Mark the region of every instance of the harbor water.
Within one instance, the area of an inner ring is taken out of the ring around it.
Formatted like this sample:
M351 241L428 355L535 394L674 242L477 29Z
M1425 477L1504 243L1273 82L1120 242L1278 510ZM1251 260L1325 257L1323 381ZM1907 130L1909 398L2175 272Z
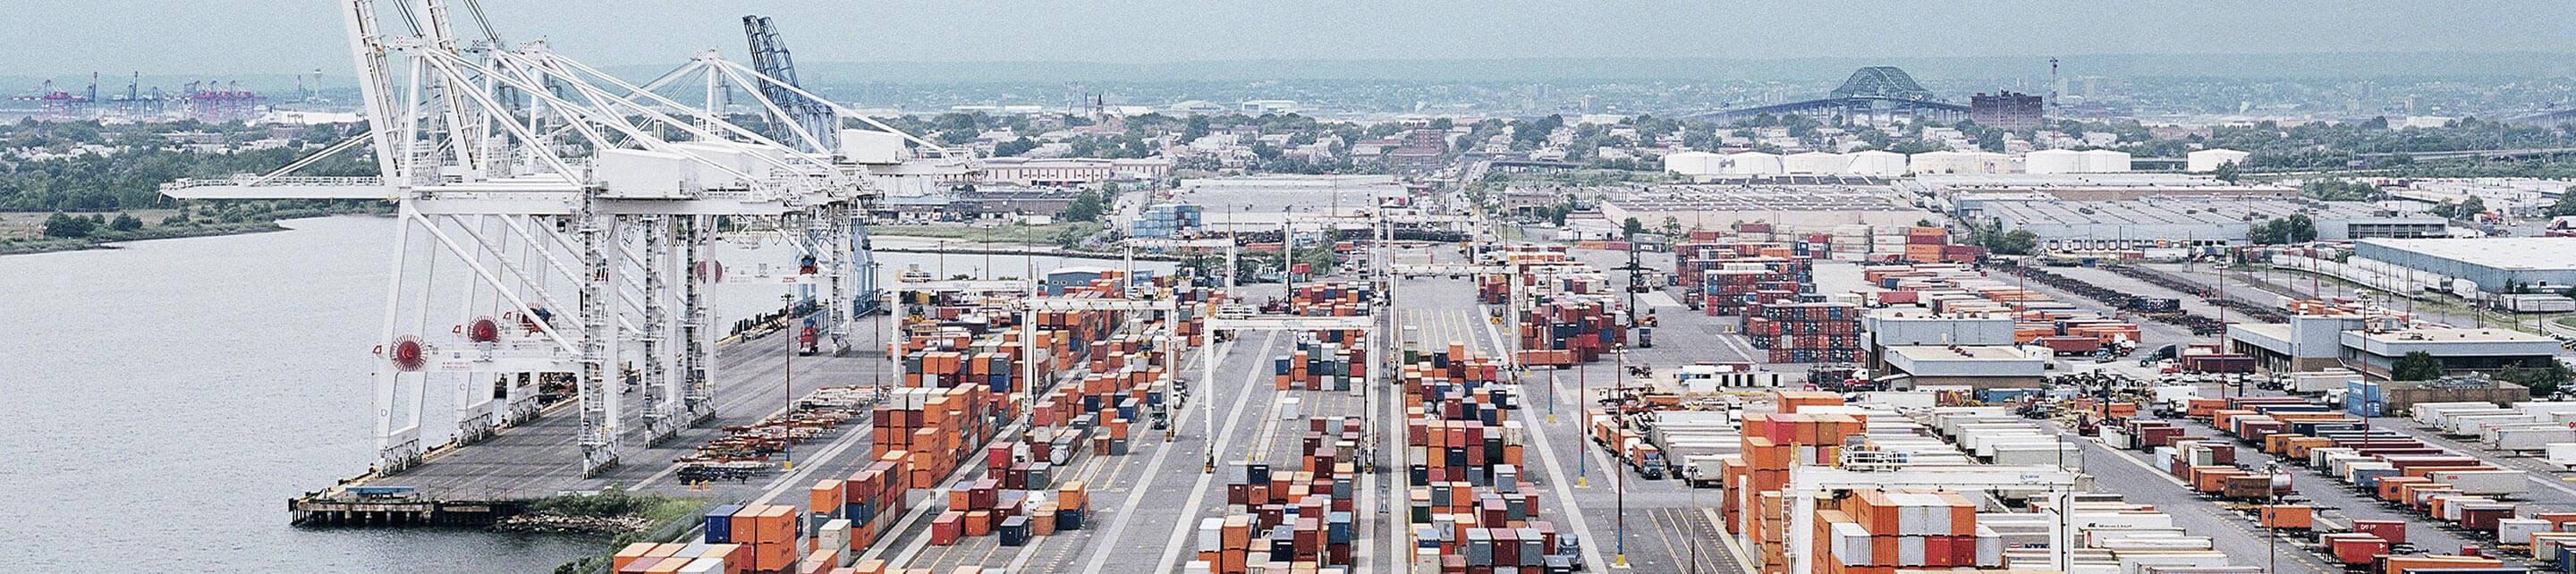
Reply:
M367 354L381 327L394 220L380 217L335 217L286 221L289 231L130 243L114 249L0 257L0 374L0 391L13 411L0 424L12 447L0 455L0 539L12 542L12 568L46 572L168 571L379 572L540 572L601 548L599 540L448 529L310 529L287 526L286 500L362 472L373 459L372 357ZM889 254L879 257L889 274L911 265L975 275L990 265L999 277L1066 264L1063 260L1002 255ZM725 285L713 293L720 326L779 307L783 285ZM733 270L792 260L776 242L739 239L719 245L715 256ZM433 444L449 426L432 419L423 425ZM927 241L887 239L880 243L923 246Z

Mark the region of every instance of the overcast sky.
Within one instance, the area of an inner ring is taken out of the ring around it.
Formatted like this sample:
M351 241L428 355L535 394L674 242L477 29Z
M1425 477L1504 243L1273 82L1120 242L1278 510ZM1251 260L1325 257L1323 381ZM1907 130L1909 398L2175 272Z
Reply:
M1660 2L1621 0L1207 0L945 1L489 0L484 6L506 40L548 39L560 51L599 65L677 63L704 47L742 54L739 17L752 12L776 17L798 59L810 61L1066 61L1145 62L1258 59L1436 59L1647 56L1736 58L2037 55L2065 54L2524 51L2576 53L2576 7L2565 0L2503 0L2460 3L2416 0L2256 1L1811 0ZM0 32L0 75L140 71L149 74L290 73L318 68L339 76L351 69L338 2L326 0L9 0ZM453 2L460 24L470 21L461 2ZM388 10L388 29L402 29Z

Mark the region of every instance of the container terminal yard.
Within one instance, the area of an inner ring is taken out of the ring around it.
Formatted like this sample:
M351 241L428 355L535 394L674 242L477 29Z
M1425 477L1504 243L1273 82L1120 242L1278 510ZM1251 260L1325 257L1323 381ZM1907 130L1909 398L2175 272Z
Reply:
M1619 191L1582 218L1606 227L1609 213L1660 215L1668 232L1610 236L1490 211L1452 179L1223 178L1111 200L1112 228L1083 239L1085 264L893 269L877 264L869 232L888 203L982 170L974 153L906 132L804 90L766 18L745 18L753 64L702 53L651 84L635 85L534 44L479 43L471 62L443 23L391 36L362 1L348 15L371 130L321 153L374 149L380 177L265 175L174 180L161 189L175 199L368 200L392 203L398 228L380 338L372 345L375 465L288 501L286 521L315 528L476 527L528 516L541 498L614 489L704 504L615 552L605 572L841 574L1023 572L1548 574L1595 571L1883 574L1945 570L2125 574L2576 572L2576 404L2499 378L2561 362L2561 342L2418 297L2556 305L2498 289L2555 273L2345 208L2331 226L2348 243L2254 248L2194 234L2183 247L2136 247L2125 228L2104 235L2046 198L1866 177L1782 178ZM2049 234L2035 255L1989 254L1962 212L1992 211ZM727 284L776 287L781 311L723 328L708 293ZM746 238L783 242L787 261L717 258L710 246ZM2249 233L2216 212L2189 211L2193 233ZM2288 278L2205 270L2259 259ZM754 95L754 114L725 109L716 91ZM1211 226L1198 219L1214 206L1254 207ZM657 91L676 84L707 94L698 106ZM1135 256L1181 262L1139 270Z

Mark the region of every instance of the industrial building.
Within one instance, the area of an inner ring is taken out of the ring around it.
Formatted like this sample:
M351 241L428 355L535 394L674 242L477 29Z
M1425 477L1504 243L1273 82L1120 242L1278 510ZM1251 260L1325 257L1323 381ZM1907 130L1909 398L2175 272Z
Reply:
M2038 127L2043 119L2044 102L2042 96L2002 91L1995 94L1978 93L1971 96L1970 119L1980 125L2012 130L2018 130Z
M1727 176L1750 176L1784 174L1825 175L1829 174L1885 176L1904 175L1908 170L1908 159L1906 155L1880 150L1867 150L1851 153L1835 153L1812 151L1783 156L1758 152L1724 154L1696 151L1679 152L1662 156L1663 167L1667 172L1704 179L1723 179Z
M2033 199L2029 193L2001 196L1953 198L1961 219L1998 225L2005 230L2030 230L2047 249L2124 249L2158 247L2241 245L2249 243L2252 225L2301 213L2314 221L2319 239L2336 241L2378 237L2440 237L2447 233L2448 222L2440 217L2401 213L2358 202L2325 202L2297 199L2203 196L2165 196L2150 200L2073 201Z
M2226 342L2230 353L2255 357L2262 367L2273 372L2308 372L2343 366L2342 332L2363 330L2365 317L2357 315L2299 315L2290 317L2286 323L2235 323L2227 325Z
M2469 297L2480 292L2498 294L2509 292L2517 285L2540 291L2576 286L2576 252L2576 237L2494 237L2471 239L2366 239L2355 243L2353 256L2346 261L2347 273L2361 276L2353 279L2371 285L2405 285L2408 291L2441 290Z
M1875 309L1862 318L1864 348L1871 359L1868 366L1875 370L1887 369L1886 351L1893 347L1965 345L1970 346L2009 346L2015 344L2014 321L2006 316L1977 316L1937 314L1924 307L1907 305Z
M2041 385L2047 362L2045 349L2032 350L2009 346L1888 346L1882 354L1889 374L1880 378L1900 388L1942 385L1966 386L1973 388L2035 388Z
M2237 185L2204 175L2126 172L2111 173L2051 174L2008 173L1986 174L1935 174L1919 172L1913 182L1923 194L1943 196L1994 197L1998 194L2043 195L2052 199L2086 201L2136 199L2178 195L2200 196L2296 198L2300 195L2295 187L2279 185Z
M2388 379L2395 360L2413 352L2425 352L2440 360L2446 373L2491 372L2512 366L2546 367L2560 349L2557 341L2549 337L2502 329L2440 328L2418 328L2392 331L2346 331L2341 334L2342 366L2374 379Z
M1749 183L1662 185L1577 189L1575 196L1608 196L1600 209L1607 220L1615 223L1633 217L1653 228L1670 217L1685 229L1721 229L1742 221L1767 221L1791 231L1823 232L1840 225L1901 226L1937 216L1901 201L1881 179L1861 177L1839 177L1832 180L1846 182L1813 184L1757 182Z

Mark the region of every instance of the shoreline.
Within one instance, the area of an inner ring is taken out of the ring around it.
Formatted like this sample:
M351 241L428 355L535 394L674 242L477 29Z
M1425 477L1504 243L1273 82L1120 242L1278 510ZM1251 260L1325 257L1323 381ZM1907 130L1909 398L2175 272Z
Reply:
M110 239L86 239L44 243L28 246L0 247L0 256L26 255L85 251L123 249L123 244L162 240L254 234L292 230L284 222L303 219L356 215L374 215L369 213L320 212L307 214L298 213L258 223L227 224L219 226L194 227L141 237L126 237ZM147 228L142 232L152 232L169 228Z

